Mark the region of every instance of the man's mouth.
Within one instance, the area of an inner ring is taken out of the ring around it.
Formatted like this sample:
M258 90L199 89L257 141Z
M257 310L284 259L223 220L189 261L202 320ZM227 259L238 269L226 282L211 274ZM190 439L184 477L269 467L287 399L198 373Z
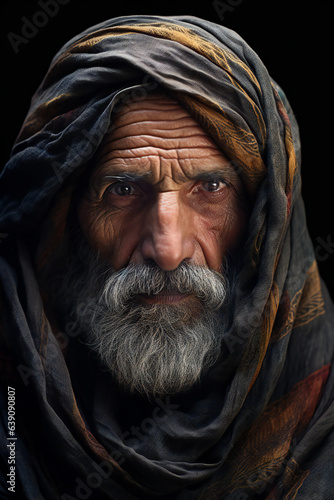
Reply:
M147 305L151 304L173 304L191 298L195 297L191 294L186 294L175 291L162 290L160 293L154 295L140 294L136 296L139 302Z

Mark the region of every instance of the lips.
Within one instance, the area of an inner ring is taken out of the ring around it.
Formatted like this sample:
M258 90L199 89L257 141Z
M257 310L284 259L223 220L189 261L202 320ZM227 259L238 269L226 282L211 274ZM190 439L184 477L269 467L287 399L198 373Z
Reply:
M190 294L184 294L177 292L172 292L164 290L159 293L154 295L149 295L141 294L137 295L137 299L142 303L147 304L170 304L177 303L183 300L195 297Z

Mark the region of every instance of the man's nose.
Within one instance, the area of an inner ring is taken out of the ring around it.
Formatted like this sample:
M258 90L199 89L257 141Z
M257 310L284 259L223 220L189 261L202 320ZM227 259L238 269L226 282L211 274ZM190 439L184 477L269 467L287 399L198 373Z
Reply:
M191 258L194 250L193 239L191 236L192 228L191 214L189 212L189 208L184 206L180 199L179 192L168 192L158 193L156 201L149 210L146 215L143 231L143 237L141 247L141 256L145 261L152 260L163 270L170 271L176 269L183 260Z

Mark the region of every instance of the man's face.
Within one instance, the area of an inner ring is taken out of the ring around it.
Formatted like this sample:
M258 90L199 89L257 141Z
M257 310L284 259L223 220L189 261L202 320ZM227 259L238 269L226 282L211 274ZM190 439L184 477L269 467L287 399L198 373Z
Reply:
M171 271L177 268L182 261L220 271L225 254L236 245L245 223L242 188L240 178L230 163L198 123L178 103L164 97L154 96L135 102L126 107L118 114L113 132L105 138L96 160L96 165L91 178L89 192L79 207L79 216L81 227L90 245L117 270L129 265L153 261L163 270Z
M84 239L80 254L84 262L82 270L75 262L73 274L69 271L62 295L70 294L69 302L80 312L77 317L91 347L98 353L103 365L108 367L121 386L130 391L138 391L147 395L173 393L187 390L197 382L205 370L213 365L219 356L221 340L224 330L224 305L234 271L227 256L233 254L243 232L246 219L242 185L239 177L228 160L193 118L176 102L162 96L151 96L122 108L116 117L113 130L104 140L95 158L95 165L87 189L78 203L79 222ZM88 297L90 304L83 315L81 305ZM229 272L224 272L226 260L229 265Z

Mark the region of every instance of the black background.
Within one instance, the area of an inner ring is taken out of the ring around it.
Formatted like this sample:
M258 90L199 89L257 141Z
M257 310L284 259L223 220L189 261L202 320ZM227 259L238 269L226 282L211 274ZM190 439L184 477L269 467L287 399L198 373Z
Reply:
M273 77L283 88L295 113L300 129L302 145L302 164L303 192L310 235L317 252L319 269L333 296L334 292L334 248L323 248L323 241L334 242L333 214L334 169L330 151L333 144L333 61L332 50L333 46L332 7L330 1L317 1L224 0L225 5L231 8L224 13L216 8L219 2L208 0L190 2L185 0L171 1L95 0L91 1L69 0L67 4L59 5L59 11L25 44L20 44L16 55L7 35L11 32L22 36L23 16L31 21L36 13L42 10L37 0L27 1L1 0L2 24L2 58L3 62L2 81L2 165L7 161L11 148L29 107L30 99L43 77L53 56L65 42L88 27L112 17L136 14L181 15L194 15L226 26L238 32L259 55Z

